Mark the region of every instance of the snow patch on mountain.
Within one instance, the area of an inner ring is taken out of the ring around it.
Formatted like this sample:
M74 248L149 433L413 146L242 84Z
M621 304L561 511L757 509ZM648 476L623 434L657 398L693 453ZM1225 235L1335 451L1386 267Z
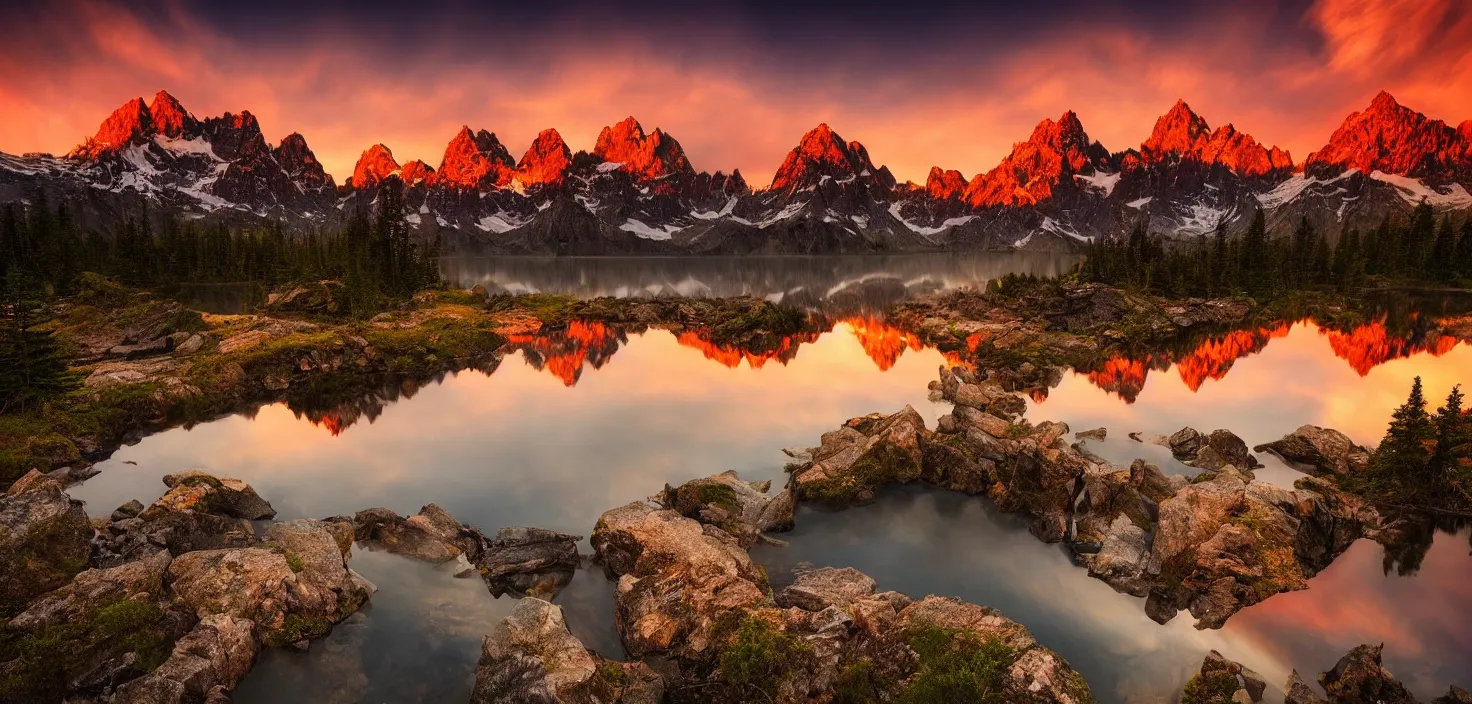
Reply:
M519 226L523 223L518 219L505 213L496 213L498 214L488 215L481 218L475 225L481 230L498 234L504 233Z
M1320 179L1312 178L1301 172L1295 174L1268 192L1256 195L1257 200L1268 210L1276 209L1295 200L1306 190L1316 185L1337 183L1359 172L1357 169L1349 169L1336 176L1328 179Z
M739 198L732 196L720 211L692 211L691 214L694 218L705 220L713 220L725 217L730 216L738 202Z
M889 212L894 218L913 232L920 235L929 236L937 235L953 227L963 225L976 219L974 214L946 219L940 226L932 227L916 224L905 219L901 213L902 201L896 201L890 205Z
M1371 173L1371 178L1394 186L1401 197L1409 203L1415 205L1424 200L1435 209L1460 209L1472 207L1472 196L1462 185L1454 183L1439 190L1428 185L1419 179L1389 174L1376 170Z
M1088 175L1083 175L1077 174L1073 177L1078 180L1086 183L1092 188L1098 191L1104 198L1108 198L1122 177L1122 173L1118 172L1112 173L1105 173L1097 170L1094 174Z
M680 226L671 224L656 228L648 225L639 220L631 218L618 227L621 230L629 232L646 239L663 241L671 239L674 234L682 230Z
M1151 202L1153 198L1149 196L1146 196L1126 203L1126 206L1135 209L1142 209L1147 204Z

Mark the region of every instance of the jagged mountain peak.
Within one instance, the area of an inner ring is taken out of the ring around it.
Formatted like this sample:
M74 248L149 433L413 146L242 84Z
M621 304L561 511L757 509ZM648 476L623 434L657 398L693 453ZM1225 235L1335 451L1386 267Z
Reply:
M967 187L967 180L959 170L944 170L937 166L933 166L928 175L924 189L933 198L943 200L955 199L961 197Z
M1188 154L1199 147L1200 142L1209 137L1209 127L1206 121L1191 109L1184 100L1178 100L1170 110L1157 120L1150 136L1142 145L1142 151L1147 154L1163 155L1171 153Z
M1375 171L1438 181L1456 181L1472 188L1472 124L1465 123L1455 128L1398 103L1388 92L1382 90L1374 97L1366 110L1350 114L1330 137L1326 145L1308 156L1305 162L1306 171L1333 172L1351 168L1367 173Z
M1106 160L1107 155L1102 146L1092 143L1075 113L1067 110L1058 120L1044 119L1035 127L1028 140L1015 143L1011 152L997 167L972 179L962 197L972 207L988 207L1036 204L1054 197L1060 189L1074 189L1073 176L1080 173L1093 173L1093 162Z
M427 168L421 175L428 177L432 174L431 182L457 188L492 188L506 185L512 180L515 163L510 153L494 134L483 129L473 132L468 126L463 126L447 145L438 171ZM406 176L405 183L412 183Z
M335 183L331 175L327 174L307 143L305 137L299 133L293 132L282 139L273 152L276 162L290 179L301 185L303 189L327 192L333 191Z
M572 153L558 131L552 127L540 132L517 165L516 179L524 186L531 186L549 184L555 185L563 182L572 159Z
M1148 163L1160 162L1175 157L1185 160L1226 167L1241 176L1254 177L1291 171L1294 163L1289 153L1276 147L1266 148L1248 134L1239 131L1230 123L1212 131L1205 119L1192 110L1184 100L1178 100L1168 112L1158 119L1150 136L1141 146L1141 156Z
M693 174L693 169L679 142L658 128L647 135L638 121L632 115L617 124L605 127L600 131L593 154L607 163L619 163L621 170L631 174L641 181L650 181L677 174L684 175Z
M391 175L401 172L402 168L395 159L390 149L381 142L370 147L362 153L355 166L352 178L352 187L359 189L376 185Z
M423 161L415 159L408 162L403 165L400 172L400 178L406 186L411 186L427 180L435 175L435 169Z
M846 142L824 122L803 135L798 146L789 153L774 177L770 189L776 191L786 191L813 185L821 181L822 177L844 178L859 175L866 171L872 174L875 170L865 147L857 141Z
M154 132L152 114L141 96L128 101L111 113L103 122L94 136L89 138L71 152L72 157L94 159L121 151L131 145L146 141Z
M171 138L191 138L197 135L200 124L193 115L188 112L176 98L164 90L159 90L148 107L152 118L155 132Z

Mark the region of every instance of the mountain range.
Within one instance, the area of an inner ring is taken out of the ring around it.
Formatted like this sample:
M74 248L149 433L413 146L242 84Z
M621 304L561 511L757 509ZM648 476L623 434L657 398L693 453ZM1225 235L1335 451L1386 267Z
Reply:
M249 111L199 119L162 90L150 101L134 98L107 117L95 134L65 156L0 154L0 202L32 199L39 190L72 203L84 227L104 228L148 202L155 212L247 224L274 218L295 229L333 228L355 211L375 207L378 191L391 179L402 183L407 219L425 235L475 243L493 252L526 254L841 253L1005 249L1071 251L1096 238L1121 236L1140 224L1165 237L1186 241L1223 228L1234 234L1244 230L1257 210L1265 211L1271 233L1286 233L1303 217L1333 236L1345 227L1371 227L1387 215L1403 215L1423 200L1439 212L1472 209L1472 119L1454 127L1401 105L1385 91L1343 121L1324 146L1301 161L1228 125L1213 128L1182 100L1161 116L1140 146L1114 152L1089 137L1076 113L1044 120L993 169L973 176L936 166L923 184L901 183L857 141L846 141L825 123L803 134L765 188L753 188L739 171L696 172L677 139L657 128L647 132L633 116L603 129L591 151L573 151L554 128L542 131L518 160L492 131L464 127L451 138L437 167L418 160L400 163L386 144L371 145L342 184L326 173L301 134L293 133L272 146Z

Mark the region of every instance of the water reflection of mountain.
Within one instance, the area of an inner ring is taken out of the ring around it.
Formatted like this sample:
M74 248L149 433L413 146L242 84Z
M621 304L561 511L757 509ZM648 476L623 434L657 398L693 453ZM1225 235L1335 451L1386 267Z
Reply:
M850 334L881 373L892 368L907 350L918 352L926 347L919 336L870 314L833 318L813 314L807 330L791 335L757 335L739 344L713 342L708 329L675 327L667 329L679 345L697 351L707 359L733 369L744 363L754 370L771 363L785 365L795 359L802 347L830 334ZM1109 358L1091 369L1079 370L1092 384L1132 404L1145 386L1149 374L1174 368L1190 391L1198 391L1207 380L1223 380L1238 359L1262 352L1273 340L1287 337L1296 323L1286 323L1210 335L1175 348ZM601 369L633 336L647 334L648 326L629 326L590 321L573 321L564 326L508 335L504 353L518 352L530 367L552 374L570 388L576 385L586 369ZM1362 376L1380 364L1422 353L1438 356L1448 353L1461 342L1434 323L1423 321L1396 335L1381 320L1342 330L1316 328L1334 353ZM349 395L298 393L286 401L294 412L336 435L360 420L374 421L385 406L443 379L444 373L428 379L386 379L366 391L356 390ZM942 352L949 365L970 366L967 352ZM473 366L484 374L491 374L500 363L499 357ZM1035 401L1046 399L1046 388L1032 389Z
M1198 391L1206 380L1222 380L1237 360L1263 351L1272 340L1287 337L1294 324L1285 322L1269 327L1234 331L1210 336L1182 350L1166 350L1108 359L1091 369L1081 370L1093 384L1131 404L1143 389L1150 370L1164 372L1174 366L1185 384L1191 391ZM1409 324L1398 334L1390 332L1384 320L1360 325L1346 330L1316 329L1327 341L1335 356L1343 360L1362 377L1383 363L1422 353L1440 357L1459 345L1460 339L1444 333L1438 326L1422 318L1417 324Z
M1041 276L1065 273L1076 259L1072 256L1037 252L1005 252L995 253L874 256L758 257L674 257L562 258L453 256L441 260L442 274L454 285L468 287L479 284L494 292L567 294L582 297L712 297L753 296L835 316L877 314L910 297L942 290L981 286L1008 273L1029 273Z

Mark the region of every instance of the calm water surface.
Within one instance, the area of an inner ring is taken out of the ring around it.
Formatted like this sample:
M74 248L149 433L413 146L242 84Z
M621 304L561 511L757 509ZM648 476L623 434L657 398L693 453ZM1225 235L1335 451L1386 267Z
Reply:
M151 436L98 465L103 474L73 489L95 515L135 498L148 502L163 493L162 475L196 466L248 481L279 510L279 518L322 517L383 505L406 515L433 501L486 532L507 525L536 525L586 536L601 512L695 477L735 468L746 478L783 481L784 446L807 446L851 416L912 405L931 423L949 408L925 399L943 357L858 308L828 312L843 319L832 330L768 356L721 348L660 329L631 335L597 326L575 326L554 339L526 340L491 372L466 371L423 386L407 385L334 412L298 414L284 405ZM918 489L891 490L873 504L836 513L802 508L790 547L755 550L780 586L798 563L858 566L887 589L954 595L994 607L1025 625L1084 673L1101 701L1160 701L1172 698L1208 649L1217 649L1261 671L1276 688L1294 667L1310 679L1355 644L1386 642L1387 665L1425 699L1442 693L1450 682L1472 687L1472 578L1468 531L1438 533L1415 574L1385 573L1380 546L1362 540L1301 592L1281 595L1239 613L1220 631L1196 631L1185 616L1161 627L1144 616L1142 600L1118 594L1073 565L1064 547L1036 542L1019 519L997 512L986 500ZM1125 433L1168 434L1184 425L1231 428L1255 445L1307 422L1338 427L1360 442L1374 443L1414 375L1422 375L1433 397L1472 375L1472 348L1443 341L1402 341L1371 326L1346 337L1302 324L1206 340L1198 348L1143 360L1112 360L1097 370L1071 374L1028 410L1031 418L1065 420L1076 430L1107 426L1110 438L1092 448L1120 463L1142 456L1184 473L1161 447L1126 440ZM306 652L269 651L237 692L237 701L465 701L481 638L513 606L509 598L493 599L478 580L457 580L419 562L358 549L352 566L380 586L371 606ZM558 597L576 634L601 654L623 656L612 621L612 587L596 569L584 569ZM545 282L601 280L610 265L577 263L562 271L541 262L524 271L508 265L479 272L497 282L586 295L606 283L581 290ZM1297 473L1266 457L1265 479L1290 483ZM683 278L716 280L704 269Z

